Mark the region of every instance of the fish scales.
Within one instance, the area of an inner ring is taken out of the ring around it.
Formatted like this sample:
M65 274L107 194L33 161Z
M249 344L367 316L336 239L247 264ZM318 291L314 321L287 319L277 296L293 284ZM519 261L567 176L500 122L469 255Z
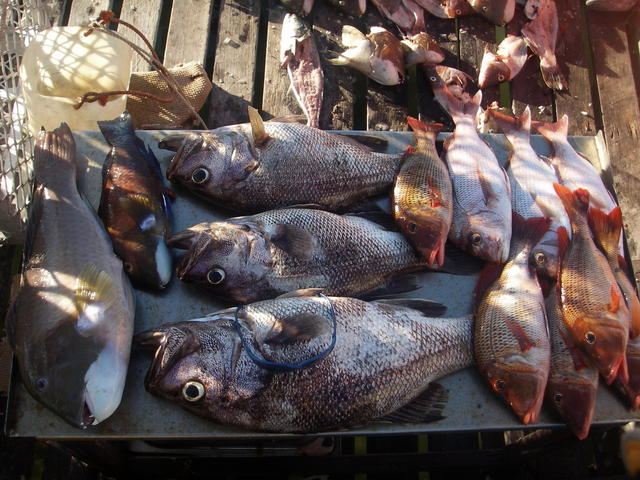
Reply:
M251 361L240 345L227 311L194 321L167 325L158 330L171 337L199 339L199 347L186 355L179 354L190 349L173 348L178 358L158 357L158 362L172 365L164 371L156 371L147 377L146 386L149 391L174 401L191 411L214 421L259 431L294 432L311 432L364 424L387 415L413 400L434 380L471 364L471 318L436 319L423 316L420 312L404 307L364 302L349 298L294 297L271 300L245 306L239 316L243 333L262 358L278 362L292 362L309 358L322 352L329 344L332 331L329 301L335 312L337 330L335 347L327 356L302 370L279 373L270 372ZM264 340L282 320L295 318L301 315L316 315L324 326L321 334L301 342L274 344ZM206 393L199 403L184 401L181 392L185 381L196 380L204 385ZM227 370L229 361L232 373Z
M317 204L332 210L346 207L369 196L383 193L390 187L401 163L402 155L375 153L349 139L295 123L265 122L264 127L269 139L264 146L256 147L250 124L225 127L209 132L189 135L183 142L167 171L169 179L183 184L193 192L213 202L234 210L248 213L297 204ZM199 172L203 168L207 179L199 184L193 181L194 174Z

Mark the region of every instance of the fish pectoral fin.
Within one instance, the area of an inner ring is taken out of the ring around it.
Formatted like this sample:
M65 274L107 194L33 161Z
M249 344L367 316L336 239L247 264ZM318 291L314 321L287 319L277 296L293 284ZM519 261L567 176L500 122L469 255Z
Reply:
M413 274L405 274L391 279L383 286L375 289L361 296L362 299L371 300L387 298L403 294L420 289L422 287L419 282L417 276Z
M416 299L412 298L410 299L383 299L372 301L371 303L379 304L392 309L396 307L405 307L420 311L424 316L431 317L436 317L444 315L446 313L447 309L446 305L438 302L422 299Z
M285 293L275 298L278 299L287 298L302 297L317 296L323 292L324 288L308 288L304 289L300 289Z
M275 234L270 238L273 244L293 257L303 261L307 261L313 258L316 248L316 240L312 234L305 230L293 225L281 224L276 227Z
M288 317L278 321L266 336L264 342L271 345L289 345L307 342L330 331L330 326L324 316L315 314L308 312Z
M74 300L78 314L76 321L76 329L82 334L89 332L101 323L105 312L110 306L114 304L117 298L117 289L111 277L105 271L99 270L93 263L88 263L84 267L79 277L78 277L74 296Z
M610 304L608 306L608 310L612 313L616 313L618 310L620 306L620 297L617 292L616 290L616 286L612 285L610 290L611 300Z
M264 146L268 142L271 137L265 132L264 122L257 109L253 108L252 106L248 106L248 113L250 121L254 143L258 147Z
M33 248L37 235L43 214L44 196L44 185L40 184L36 184L34 189L33 196L29 209L29 213L24 242L23 247L23 272L25 266L33 253Z
M449 394L448 390L436 382L429 384L428 388L424 391L415 399L406 405L391 413L381 418L381 420L394 423L428 423L444 419L443 411L446 406Z
M484 202L486 206L487 206L495 200L496 196L490 182L487 179L484 175L479 165L477 165L477 174L482 192L484 198Z
M535 346L534 340L530 339L523 327L518 323L514 320L509 317L505 317L504 322L507 327L518 343L521 351L524 352L530 349Z
M150 196L142 194L133 193L126 196L118 197L118 205L125 211L127 215L133 219L137 227L143 232L150 231L157 231L161 234L165 233L157 230L162 230L162 223L159 219L162 213L160 205L156 204Z

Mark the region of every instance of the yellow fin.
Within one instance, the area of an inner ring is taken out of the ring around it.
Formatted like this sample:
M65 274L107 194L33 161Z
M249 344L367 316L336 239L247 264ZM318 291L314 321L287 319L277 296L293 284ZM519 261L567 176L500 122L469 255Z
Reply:
M117 289L108 273L98 269L93 263L86 264L78 278L75 293L75 304L81 316L88 306L99 302L104 305L105 310L111 306L117 300Z
M248 113L251 125L254 142L256 146L262 146L268 141L270 137L266 133L263 120L260 115L257 109L253 108L252 106L248 106Z

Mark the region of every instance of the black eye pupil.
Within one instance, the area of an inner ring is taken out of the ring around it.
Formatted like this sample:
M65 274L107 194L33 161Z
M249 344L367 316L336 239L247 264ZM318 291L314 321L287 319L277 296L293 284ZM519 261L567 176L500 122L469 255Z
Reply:
M198 388L194 385L188 385L185 391L185 394L190 398L194 398L198 397L200 392L199 392Z
M500 391L504 390L505 386L505 382L502 380L497 380L496 383L496 387L498 391Z
M123 266L124 270L126 273L130 273L132 270L133 269L132 264L128 263L124 263Z
M591 332L587 332L587 334L585 335L587 342L591 344L595 342L596 338L595 334Z
M563 397L561 393L556 393L554 396L554 400L557 402L559 402L561 401Z
M414 223L412 222L408 224L408 230L411 232L415 232L417 228L417 225Z
M44 390L47 386L48 383L46 379L44 378L40 378L36 380L36 389L40 391Z
M198 168L193 171L192 176L192 180L196 183L202 183L207 180L207 179L209 175L207 170L203 168Z

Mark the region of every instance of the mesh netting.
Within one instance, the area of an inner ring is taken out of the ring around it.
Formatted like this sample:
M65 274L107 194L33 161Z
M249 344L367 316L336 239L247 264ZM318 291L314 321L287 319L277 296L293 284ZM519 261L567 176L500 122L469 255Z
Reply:
M21 243L32 187L32 168L33 140L27 125L24 101L20 92L19 65L25 48L38 32L53 25L59 15L60 7L58 0L0 0L0 52L2 56L0 75L0 242Z

